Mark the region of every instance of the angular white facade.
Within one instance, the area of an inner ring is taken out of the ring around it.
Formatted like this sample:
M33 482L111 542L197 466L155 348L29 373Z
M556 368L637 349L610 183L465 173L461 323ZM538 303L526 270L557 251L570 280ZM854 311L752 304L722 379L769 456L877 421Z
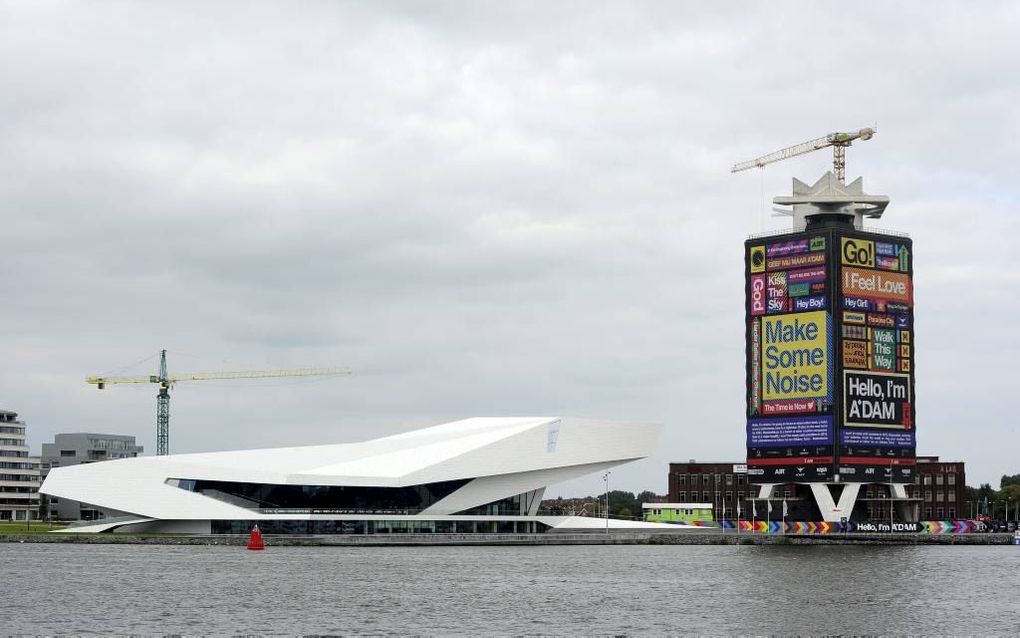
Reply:
M450 531L477 531L515 530L531 531L564 525L565 520L536 516L545 487L648 456L656 447L661 425L551 417L473 418L359 443L135 458L53 469L40 490L50 496L80 501L127 514L80 530L97 531L109 529L160 531L235 532L254 521L271 531L274 521L310 521L287 528L312 532L341 524L346 533L376 533L392 529Z

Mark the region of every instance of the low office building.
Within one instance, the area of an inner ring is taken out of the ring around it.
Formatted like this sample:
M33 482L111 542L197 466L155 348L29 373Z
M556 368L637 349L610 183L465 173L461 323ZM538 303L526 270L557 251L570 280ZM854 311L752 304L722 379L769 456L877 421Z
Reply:
M138 457L143 451L143 447L136 444L135 436L93 433L62 433L56 435L53 443L42 444L41 468L44 479L52 468L63 467L118 459ZM98 520L116 512L107 512L90 504L57 497L44 497L43 502L44 511L43 516L50 519L65 520Z
M700 462L693 459L685 463L669 463L668 492L669 501L675 503L708 503L714 520L731 519L738 519L737 508L741 509L739 517L748 519L752 517L753 502L757 494L757 488L749 483L746 464L729 462Z
M17 412L0 410L0 520L9 521L19 521L36 519L38 515L40 478L39 459L30 457L26 437L26 423L17 419Z
M693 460L686 463L671 463L669 467L669 500L673 502L703 501L711 504L715 519L782 519L783 503L787 508L787 520L813 521L822 519L808 486L801 484L777 485L770 499L758 499L758 486L749 482L745 463L706 463ZM847 514L849 520L888 520L891 514L902 520L906 510L907 520L949 520L967 517L964 462L943 462L936 456L918 456L915 483L906 486L907 498L896 501L897 512L892 513L889 485L877 483L863 486L853 511Z
M685 523L690 524L698 522L713 522L713 503L643 503L642 508L645 521L660 523Z
M81 531L129 531L231 534L248 532L256 522L264 532L314 534L541 532L551 529L656 528L660 525L641 521L603 520L590 517L540 515L538 511L546 486L584 476L648 456L654 451L662 426L652 424L607 422L553 417L526 418L474 418L360 443L121 459L104 463L52 468L41 490L51 497L72 499L125 513L121 517L77 529Z

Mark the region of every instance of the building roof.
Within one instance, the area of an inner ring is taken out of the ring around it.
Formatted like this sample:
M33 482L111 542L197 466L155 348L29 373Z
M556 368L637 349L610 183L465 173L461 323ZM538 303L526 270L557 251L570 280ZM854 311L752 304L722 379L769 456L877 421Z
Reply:
M473 418L357 443L130 458L52 469L40 491L127 513L166 519L238 518L252 515L250 510L176 487L167 480L200 480L285 485L402 487L470 478L470 483L428 508L436 514L451 513L589 474L652 454L662 426L650 424L613 422L555 417L510 417L506 418Z

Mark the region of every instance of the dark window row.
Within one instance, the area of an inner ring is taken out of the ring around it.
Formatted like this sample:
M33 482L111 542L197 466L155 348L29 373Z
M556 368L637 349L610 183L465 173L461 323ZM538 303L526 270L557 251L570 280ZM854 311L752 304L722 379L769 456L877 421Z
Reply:
M468 483L470 479L453 480L405 487L337 486L283 485L201 480L178 479L178 487L237 505L254 509L319 510L359 513L396 513L407 514L420 512Z
M247 534L257 525L264 534L293 534L322 535L345 534L423 534L438 533L453 534L500 533L504 534L521 533L544 533L549 527L536 521L501 521L395 520L318 520L298 521L264 520L260 521L242 520L215 520L210 522L212 534Z

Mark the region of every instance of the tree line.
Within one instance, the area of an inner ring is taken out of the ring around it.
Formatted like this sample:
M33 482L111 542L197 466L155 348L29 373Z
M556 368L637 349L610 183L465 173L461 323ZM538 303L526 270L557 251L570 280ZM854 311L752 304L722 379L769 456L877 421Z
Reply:
M612 489L609 493L609 511L611 516L622 518L643 519L642 503L662 502L666 498L648 490L636 494L632 492ZM562 498L542 500L541 513L561 515L570 514L582 514L592 515L598 512L603 514L605 510L606 494L576 498Z
M1003 475L1000 480L999 490L993 489L989 483L982 484L977 488L966 486L966 499L969 505L968 515L975 517L988 515L992 520L1004 520L1008 509L1010 519L1015 521L1016 515L1020 515L1020 474Z

